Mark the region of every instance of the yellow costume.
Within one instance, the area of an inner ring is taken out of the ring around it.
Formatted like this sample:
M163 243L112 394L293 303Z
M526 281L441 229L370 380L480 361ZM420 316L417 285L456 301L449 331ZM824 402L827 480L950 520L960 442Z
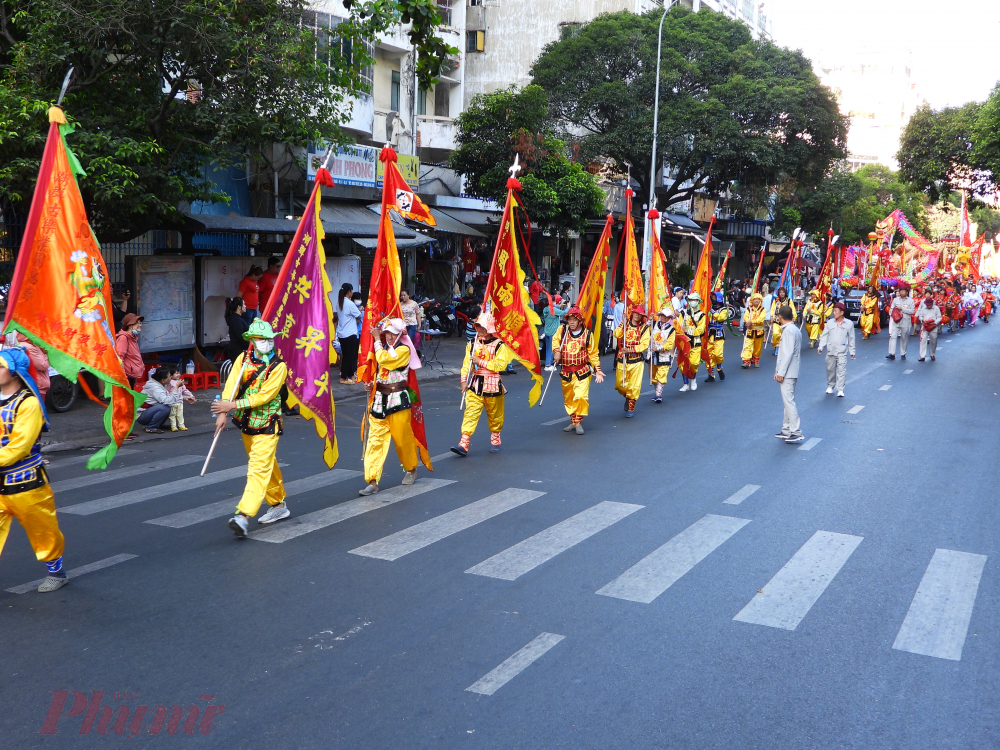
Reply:
M236 512L247 517L255 517L264 501L270 506L277 506L285 500L285 493L281 472L276 459L277 441L283 432L280 391L287 377L287 366L273 353L267 362L253 354L245 369L243 365L248 353L244 352L236 358L222 395L222 400L234 402L233 420L241 429L243 441L248 457L247 483Z
M451 450L461 456L468 454L471 436L475 431L481 415L485 409L491 436L491 452L499 452L501 443L500 435L504 422L504 396L506 389L503 385L500 375L514 358L513 352L500 339L495 337L495 327L490 313L483 313L476 321L477 326L486 328L488 335L486 341L478 337L467 348L461 372L462 384L466 386L465 395L466 404L461 429L462 435L458 446L454 446ZM484 364L476 364L475 359L479 360Z
M691 390L696 390L697 373L702 361L702 340L706 333L708 326L708 316L699 310L692 311L690 307L682 315L682 323L684 332L690 340L691 348L688 359L692 374L690 378L692 383ZM689 306L691 297L689 295Z
M762 303L762 296L758 293L753 293L750 302L743 315L744 339L741 355L744 370L752 365L759 367L760 357L765 335L766 313ZM754 301L760 302L761 304L755 306Z
M778 311L782 305L787 305L791 308L792 314L792 322L795 322L797 315L797 310L793 301L789 299L782 300L775 296L772 302L770 318L772 321L772 346L776 349L780 343L781 335L781 325L778 321Z
M622 323L612 333L619 342L619 347L616 356L616 368L615 387L618 392L625 397L625 409L628 416L634 415L635 403L641 391L644 368L644 354L650 346L650 329L645 320L646 316L645 306L640 305L630 310L629 319L623 319ZM641 315L643 320L639 325L632 325L631 318L635 313Z
M862 329L864 338L868 338L872 331L878 311L878 296L867 291L860 301L861 309L859 323Z
M826 305L819 300L819 295L815 292L811 292L811 298L804 308L803 315L806 329L810 343L810 348L814 348L820 336L827 317L827 312Z
M673 322L669 321L664 325L657 323L652 326L651 331L652 350L651 373L653 384L662 386L667 383L671 364L671 356L675 350L676 330Z
M378 367L374 386L375 390L368 418L368 438L364 454L365 480L371 485L379 485L388 452L390 441L395 444L397 455L403 468L407 473L403 483L411 485L418 460L418 449L411 425L411 405L407 385L411 352L407 345L399 343L394 347L384 347L380 339L375 344L375 357Z
M557 330L552 341L553 351L560 353L560 378L565 408L571 419L571 426L566 431L573 429L582 422L582 418L589 414L589 391L592 379L592 375L601 371L597 338L588 330L582 326L575 332L570 331L564 322ZM572 309L566 315L573 314Z
M706 349L708 357L707 367L708 375L708 382L714 380L714 369L718 371L721 380L725 380L725 375L721 367L724 361L724 344L725 334L723 325L729 320L728 310L724 307L713 311L708 315L708 341Z

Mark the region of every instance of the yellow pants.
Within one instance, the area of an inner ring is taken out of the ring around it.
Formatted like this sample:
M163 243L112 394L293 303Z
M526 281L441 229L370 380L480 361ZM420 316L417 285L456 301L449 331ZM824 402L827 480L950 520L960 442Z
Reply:
M461 430L463 434L471 435L475 432L480 416L485 408L487 416L487 421L490 431L494 433L501 432L504 422L504 395L490 396L478 396L469 389L466 393L466 407Z
M822 324L820 323L810 324L812 323L806 323L806 328L810 341L814 342L818 340L822 332Z
M772 326L772 346L776 348L779 344L781 339L781 334L782 328L780 324L774 323Z
M619 362L616 368L616 380L615 389L622 395L628 399L635 400L639 398L642 384L642 378L645 366L645 362L641 361L634 363L627 363Z
M281 472L276 459L276 451L279 435L250 435L242 434L243 442L249 458L246 485L243 495L237 507L237 511L251 518L256 516L264 500L271 506L280 504L286 498Z
M708 367L714 367L720 365L724 362L724 339L710 339L707 346L708 360Z
M390 441L395 444L396 453L405 471L413 471L417 469L418 453L417 444L412 432L410 408L392 413L385 418L379 418L369 415L368 424L368 437L364 455L364 464L365 480L370 483L379 484L388 453Z
M576 376L572 375L569 381L560 378L566 413L572 417L586 417L589 413L589 390L592 379L589 375L581 381Z
M670 369L669 365L654 365L652 367L652 381L656 384L667 384L669 377Z
M702 361L702 349L700 344L696 346L692 346L691 350L688 356L688 361L694 376L691 377L696 377Z
M749 363L754 360L759 360L763 346L764 337L752 338L747 335L744 339L741 357L744 363Z
M0 551L2 551L8 535L12 519L16 518L24 528L37 559L44 562L55 560L64 554L64 538L59 528L53 494L49 485L47 484L41 487L12 495L0 495Z
M874 314L869 315L863 314L860 316L859 323L864 335L870 335L873 328L874 320Z

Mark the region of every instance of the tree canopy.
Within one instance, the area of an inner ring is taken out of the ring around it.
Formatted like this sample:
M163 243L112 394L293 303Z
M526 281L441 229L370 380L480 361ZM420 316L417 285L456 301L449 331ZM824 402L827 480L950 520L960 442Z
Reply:
M277 142L299 146L318 141L350 142L342 126L350 118L350 98L367 92L362 72L372 61L369 43L380 31L401 20L413 20L411 39L418 47L421 76L430 83L450 49L432 35L440 19L433 0L349 0L350 18L334 20L309 11L304 0L11 0L0 2L0 191L6 212L25 213L33 190L47 127L46 109L54 103L67 70L75 68L63 105L76 130L70 142L88 176L80 181L93 226L101 239L125 239L174 219L180 202L226 200L204 175L207 163L241 163Z
M508 170L517 153L523 171L517 175L522 185L522 199L532 221L544 227L579 230L585 229L589 217L602 214L604 194L591 175L579 164L568 160L566 143L554 136L547 125L548 103L541 87L531 85L521 90L514 86L488 94L476 96L457 120L456 148L451 157L451 167L467 178L466 192L479 198L493 200L502 205L505 201Z
M697 193L722 194L737 182L749 189L776 186L788 178L803 184L817 183L835 160L846 156L847 119L841 116L831 91L821 84L802 53L778 47L771 42L754 40L744 24L708 10L696 13L674 7L664 22L658 129L658 157L672 168L673 182L657 190L661 208L686 199ZM532 67L533 80L546 91L557 132L578 141L583 158L610 157L621 165L632 164L631 173L648 195L651 152L659 11L641 16L622 12L600 16L588 24L565 31L564 38L548 45Z
M970 103L958 108L935 110L926 105L918 109L911 118L901 138L898 159L902 178L928 194L931 200L935 201L961 186L973 187L972 182L980 180L978 187L987 187L982 182L982 174L977 178L977 161L974 131L982 109L979 103Z

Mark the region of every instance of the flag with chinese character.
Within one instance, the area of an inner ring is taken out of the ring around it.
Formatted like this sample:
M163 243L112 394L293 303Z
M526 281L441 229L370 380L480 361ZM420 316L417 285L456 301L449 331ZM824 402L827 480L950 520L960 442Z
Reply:
M826 300L826 295L831 293L832 288L833 268L836 246L830 244L830 238L828 234L828 241L826 255L825 259L820 271L816 289L819 293L821 303L825 304Z
M982 234L972 245L970 252L970 262L969 267L972 279L977 283L980 281L980 268L982 260L982 248L985 241L985 234Z
M583 315L584 326L594 331L603 311L608 263L610 255L610 241L613 222L613 217L610 213L606 218L606 223L599 240L592 260L580 290L578 305Z
M655 230L654 220L659 218L660 214L655 208L649 211L648 218L651 224L650 243L649 299L650 303L648 312L653 320L659 311L671 306L672 293L668 276L665 254L660 244L658 234Z
M635 237L635 226L631 211L631 199L633 192L630 187L626 189L626 210L624 236L626 250L624 262L624 291L627 295L629 307L645 303L645 291L643 282Z
M701 310L708 315L711 305L712 276L711 261L711 255L713 250L712 237L712 231L714 224L714 216L709 226L700 258L691 285L691 292L697 292L702 300Z
M387 146L380 153L379 158L384 167L384 179L381 216L367 303L365 307L359 349L358 379L369 384L374 382L378 369L371 330L387 317L403 318L399 297L401 286L401 269L390 211L395 210L407 218L431 225L437 225L428 208L410 189L397 168L397 156L394 150ZM425 424L416 372L410 368L407 382L411 403L411 428L416 441L422 463L432 470L425 431ZM371 388L369 398L374 399L375 388ZM362 426L363 431L368 422L364 420Z
M484 303L488 304L495 321L497 335L512 351L516 359L528 369L534 381L529 397L529 408L537 402L541 392L542 379L537 328L541 321L530 305L530 298L524 284L525 275L520 266L515 211L518 206L517 192L521 190L520 182L513 177L507 181L508 193L497 243L487 284L484 294Z
M322 241L325 235L319 216L321 205L321 185L332 186L334 181L324 167L316 172L314 188L262 316L275 330L275 347L288 369L286 384L289 393L288 404L299 406L301 416L313 421L317 434L324 442L323 459L330 469L336 464L339 454L335 429L335 408L331 387L331 365L336 363L337 357L333 344L335 332L332 322L331 285L325 269L326 258Z
M112 442L89 458L87 469L106 469L132 428L137 409L145 398L132 391L115 349L111 299L107 268L89 222L75 175L85 173L64 140L72 131L61 108L53 107L48 111L50 127L32 202L9 292L4 331L18 331L46 351L51 366L74 384L83 370L102 380L111 402L104 415L104 426Z
M728 262L731 257L731 250L727 250L726 255L720 268L712 287L712 291L724 291L723 286L728 263Z

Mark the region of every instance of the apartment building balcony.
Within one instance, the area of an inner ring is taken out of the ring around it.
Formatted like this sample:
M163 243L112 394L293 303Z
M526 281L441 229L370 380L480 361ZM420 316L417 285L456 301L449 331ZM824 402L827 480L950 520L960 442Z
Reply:
M417 115L417 147L423 149L429 149L452 152L456 147L455 141L454 120L449 117L425 115Z
M350 107L350 116L344 127L361 137L368 138L372 137L374 121L374 100L372 96L367 94L363 94L357 97L350 97L345 100Z

